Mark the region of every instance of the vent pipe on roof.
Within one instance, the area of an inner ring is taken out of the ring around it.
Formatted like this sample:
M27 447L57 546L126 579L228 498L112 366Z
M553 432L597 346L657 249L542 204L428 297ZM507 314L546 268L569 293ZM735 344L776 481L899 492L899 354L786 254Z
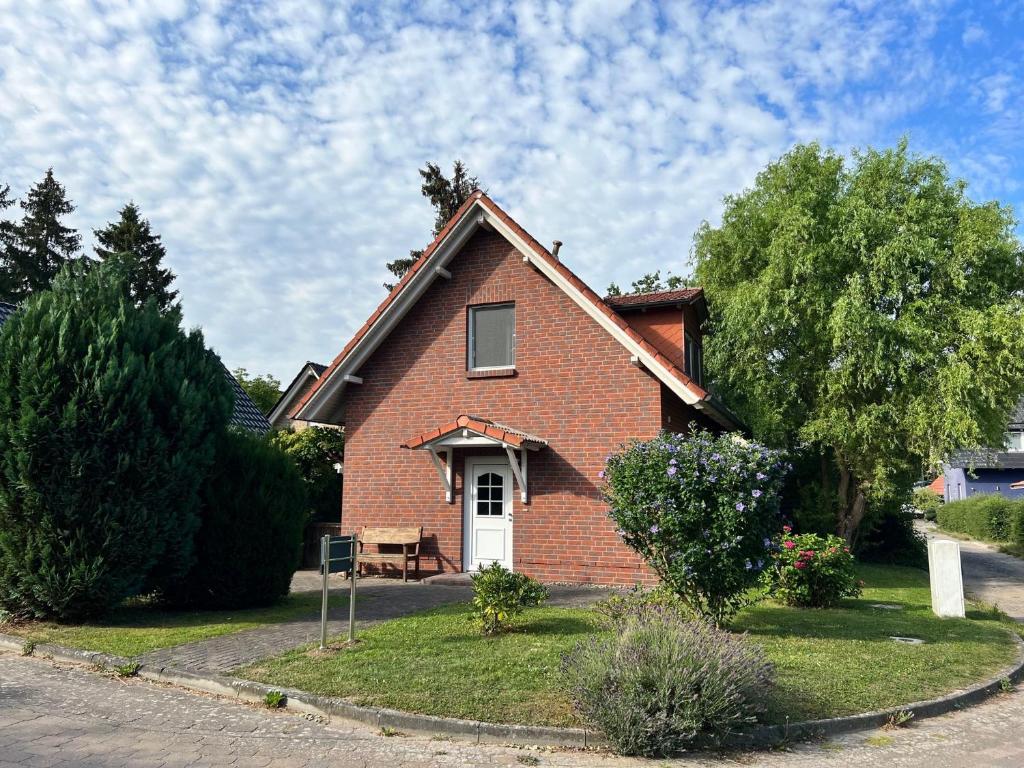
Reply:
M557 259L561 247L563 243L559 240L553 240L552 255Z

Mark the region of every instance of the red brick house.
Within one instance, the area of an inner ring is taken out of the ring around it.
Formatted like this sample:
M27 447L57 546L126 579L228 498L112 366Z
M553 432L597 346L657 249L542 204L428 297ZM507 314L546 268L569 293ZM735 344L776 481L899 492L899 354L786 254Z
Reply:
M346 434L344 526L424 526L423 570L462 571L496 560L513 569L547 580L625 584L647 578L643 564L618 538L601 497L599 473L609 452L633 438L651 438L663 429L682 430L692 421L717 429L735 429L734 418L701 387L701 324L707 311L701 288L603 300L483 193L476 191L292 411L293 418L345 425Z

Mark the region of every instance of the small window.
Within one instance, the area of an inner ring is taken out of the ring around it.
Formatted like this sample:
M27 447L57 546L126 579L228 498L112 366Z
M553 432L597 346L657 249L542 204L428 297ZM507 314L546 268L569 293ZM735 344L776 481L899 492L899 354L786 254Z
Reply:
M470 370L481 370L511 368L515 363L515 319L514 304L502 304L471 307L469 313L468 366Z
M503 484L503 477L495 473L485 473L478 478L477 485L477 491L476 512L477 516L500 516L504 515Z
M702 350L701 346L689 333L685 333L685 352L686 372L688 376L700 386L703 386L702 359Z
M1007 432L1005 439L1006 450L1010 452L1024 452L1024 432L1018 431Z

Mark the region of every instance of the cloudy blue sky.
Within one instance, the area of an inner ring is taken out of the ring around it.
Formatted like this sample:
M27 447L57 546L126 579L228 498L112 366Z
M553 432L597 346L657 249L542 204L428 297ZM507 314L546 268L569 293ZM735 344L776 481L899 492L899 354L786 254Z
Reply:
M797 142L815 140L840 148L890 144L906 133L920 152L942 154L977 198L997 198L1024 210L1024 4L1004 0L981 3L774 0L717 3L604 0L440 3L179 0L0 0L0 177L20 194L51 165L79 208L71 222L90 237L128 198L136 201L166 241L189 325L200 325L227 363L289 380L304 359L329 361L384 295L385 262L429 241L433 213L419 194L418 166L462 157L499 202L541 241L564 240L564 259L597 290L658 267L686 274L693 232L702 219L717 220L723 195L742 189L763 165Z

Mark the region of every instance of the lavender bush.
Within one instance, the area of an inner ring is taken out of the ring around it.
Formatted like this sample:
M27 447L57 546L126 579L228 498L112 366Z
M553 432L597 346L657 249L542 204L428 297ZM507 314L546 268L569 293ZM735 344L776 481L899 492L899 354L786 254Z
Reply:
M607 459L604 494L624 542L640 554L668 588L683 599L693 612L721 626L741 608L769 561L774 539L781 529L778 493L788 467L780 453L729 434L715 435L696 427L688 434L664 433L654 440L634 443Z
M773 670L759 648L745 639L701 621L689 621L675 609L648 604L622 618L612 636L599 636L583 642L563 658L562 671L571 698L577 711L589 723L602 731L620 754L665 757L695 746L714 745L722 737L756 721L763 712L773 680Z

